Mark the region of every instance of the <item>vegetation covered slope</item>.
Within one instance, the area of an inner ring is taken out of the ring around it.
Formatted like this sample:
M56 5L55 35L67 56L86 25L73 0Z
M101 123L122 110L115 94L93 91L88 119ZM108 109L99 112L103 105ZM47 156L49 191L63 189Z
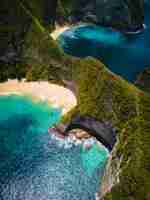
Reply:
M119 135L119 141L116 152L114 156L118 157L122 157L119 176L120 182L115 185L111 190L103 199L108 200L146 200L150 199L150 194L148 191L150 187L150 168L149 170L150 162L150 148L149 150L150 142L150 122L149 118L150 114L150 104L149 97L144 95L138 96L139 110L139 115L135 118L126 123L123 128ZM115 161L112 161L111 166L116 165Z
M124 157L121 161L121 167L119 177L120 182L112 188L112 192L104 198L115 200L149 200L149 184L150 172L148 168L150 161L149 153L150 137L149 133L150 129L150 95L141 91L141 90L128 83L124 80L108 71L106 67L100 62L90 58L83 60L64 57L59 56L59 61L52 61L52 65L45 68L43 66L37 75L37 69L33 65L27 76L31 81L36 75L36 79L44 78L49 80L51 79L56 82L63 83L63 78L75 82L77 89L77 94L78 106L65 117L64 121L68 122L73 114L78 113L82 115L91 116L98 119L111 122L118 130L118 144L114 156L119 158ZM45 75L42 77L41 74Z
M111 121L118 130L119 141L116 148L117 150L114 156L119 158L123 157L121 164L121 168L119 176L120 182L112 188L112 191L106 195L105 199L116 200L149 200L149 186L150 172L148 167L150 163L149 153L150 137L149 133L150 129L150 123L149 119L150 113L150 96L134 86L128 83L124 80L108 71L104 65L98 61L90 58L84 60L76 59L66 56L54 45L52 49L47 46L48 54L44 51L44 55L40 54L37 58L47 56L49 64L45 63L46 59L44 59L40 68L33 64L27 74L28 80L44 79L58 82L62 84L64 79L76 82L78 105L71 113L80 112L81 115L86 115L94 117L101 120ZM72 115L67 115L65 120L69 120Z
M149 200L150 176L150 154L149 150L150 142L150 94L142 91L109 71L103 64L96 60L91 58L83 59L78 59L67 56L59 49L55 41L52 40L49 33L49 28L43 23L42 12L42 7L39 1L31 1L32 4L32 9L24 2L21 4L15 3L12 5L14 10L18 9L19 13L15 20L19 20L18 25L12 24L13 31L8 30L11 34L18 33L22 29L21 22L25 25L28 18L30 22L30 25L24 35L21 37L22 43L21 47L18 51L17 57L20 60L15 60L15 62L10 62L6 64L2 63L1 66L4 67L3 71L5 75L0 74L2 80L9 78L7 77L25 77L29 80L46 80L63 84L65 80L73 81L76 86L78 105L70 114L66 116L65 120L70 121L71 115L76 112L80 112L80 114L94 117L98 119L111 122L118 129L118 143L115 151L113 154L114 158L120 159L119 182L113 186L110 192L104 196L104 200ZM115 160L112 160L112 165L116 165ZM9 71L10 67L13 73L13 76ZM15 67L19 68L19 71L15 71ZM17 34L15 41L17 42L18 36ZM19 74L21 69L24 73ZM18 42L14 45L18 47Z

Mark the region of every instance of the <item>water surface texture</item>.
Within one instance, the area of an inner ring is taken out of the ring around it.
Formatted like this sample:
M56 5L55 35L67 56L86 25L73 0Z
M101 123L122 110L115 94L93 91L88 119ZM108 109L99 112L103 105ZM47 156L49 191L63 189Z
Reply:
M30 98L16 96L0 96L0 200L94 200L94 194L99 188L100 179L107 159L106 151L102 148L98 149L94 147L91 151L86 153L81 147L77 147L75 146L69 149L66 149L59 147L56 141L52 140L47 130L49 126L55 124L60 118L61 114L60 110L51 108L45 103L33 103Z
M150 5L149 1L145 1L145 25L146 27L144 31L138 34L123 34L118 31L113 29L100 26L92 25L84 25L76 26L66 31L59 36L58 40L61 46L65 52L74 56L81 57L91 56L95 57L99 59L112 71L122 76L127 80L134 82L136 79L138 74L146 68L150 67L150 36L149 38L150 32Z

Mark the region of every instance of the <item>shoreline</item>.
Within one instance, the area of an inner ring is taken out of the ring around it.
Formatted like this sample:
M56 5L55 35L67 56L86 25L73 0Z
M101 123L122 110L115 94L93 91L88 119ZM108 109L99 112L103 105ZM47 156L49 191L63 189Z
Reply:
M110 154L110 153L107 148L94 137L89 135L88 132L86 132L82 130L77 129L73 131L72 131L67 135L62 134L59 129L58 131L56 126L48 129L48 132L51 138L58 142L58 146L59 144L62 148L64 146L65 149L69 149L73 147L74 146L82 146L84 150L88 151L92 149L96 144L97 148L104 149L107 154L108 158Z
M51 105L53 107L62 109L62 115L66 114L68 112L77 105L77 101L75 96L72 91L62 86L56 85L57 84L52 84L46 81L32 82L26 82L24 81L20 82L17 80L8 80L7 82L1 83L0 84L0 96L8 95L12 95L14 94L23 96L27 96L31 97L33 101L45 101Z
M80 27L90 25L97 25L92 23L86 22L78 22L74 24L66 24L62 26L58 25L56 25L56 28L50 33L51 37L55 40L57 40L57 39L61 34L67 30L71 29L73 27L77 27L82 26Z
M62 26L56 25L56 27L54 31L53 30L51 34L50 34L53 39L56 40L57 40L57 39L59 36L60 35L65 31L69 29L70 29L71 26L70 25L66 25Z

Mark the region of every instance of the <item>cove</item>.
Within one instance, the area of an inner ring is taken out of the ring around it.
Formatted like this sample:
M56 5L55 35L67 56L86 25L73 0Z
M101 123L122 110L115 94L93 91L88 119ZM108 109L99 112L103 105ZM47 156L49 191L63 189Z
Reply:
M91 25L83 25L75 26L65 31L59 36L58 41L60 45L67 54L78 57L84 57L91 56L99 59L113 72L121 76L127 80L133 82L135 81L139 73L145 69L150 67L150 37L149 39L150 31L150 26L149 22L150 16L150 6L148 1L145 1L144 10L145 8L145 30L138 34L124 34L114 29L90 24Z
M87 152L80 146L74 146L70 149L66 149L59 146L56 141L51 138L48 132L48 127L53 125L61 119L61 110L51 107L45 102L33 102L31 98L12 95L9 96L0 96L0 199L3 200L68 200L95 200L95 194L99 189L100 182L107 159L106 151L102 148L94 146L91 150Z

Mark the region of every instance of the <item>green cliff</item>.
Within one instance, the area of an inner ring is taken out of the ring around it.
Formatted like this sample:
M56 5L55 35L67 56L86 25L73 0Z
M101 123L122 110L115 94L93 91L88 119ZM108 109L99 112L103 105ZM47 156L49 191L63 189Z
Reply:
M128 30L133 30L140 29L142 26L144 18L144 11L143 7L144 1L142 0L135 0L134 2L131 0L106 0L108 1L102 0L95 0L97 1L91 0L88 1L84 0L74 0L73 3L74 4L73 9L73 16L74 20L80 20L96 22L96 23L114 27L119 29Z
M36 66L32 65L31 70L28 71L27 78L30 80L44 79L62 84L64 84L64 80L73 81L76 86L76 94L78 102L78 106L62 120L68 122L71 118L72 114L79 113L82 115L92 116L98 119L111 122L118 131L118 142L114 150L113 155L114 160L111 161L111 165L117 165L117 162L120 162L119 175L119 183L113 183L112 192L108 194L105 198L116 200L122 200L127 199L138 200L149 199L149 195L148 188L150 187L149 183L150 173L147 167L150 163L149 152L150 139L149 136L150 124L149 120L150 112L150 95L142 91L126 81L110 72L103 64L96 60L89 58L84 60L76 59L66 56L55 46L54 50L55 54L50 53L49 65L44 65L40 68ZM111 176L117 174L116 167L111 175ZM116 156L118 159L116 162Z

